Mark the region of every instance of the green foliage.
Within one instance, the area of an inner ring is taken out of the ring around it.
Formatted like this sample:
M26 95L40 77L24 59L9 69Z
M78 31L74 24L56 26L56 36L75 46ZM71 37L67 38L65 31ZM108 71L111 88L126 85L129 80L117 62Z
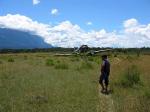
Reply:
M77 71L78 69L79 71L83 69L88 70L89 69L93 69L94 68L91 62L86 61L82 61L81 64L77 67Z
M79 57L75 56L73 56L73 58L72 56L70 60L73 62L75 62L80 61Z
M126 59L130 62L134 61L133 60L133 57L131 55L127 55Z
M150 100L150 89L148 88L149 89L145 89L144 92L144 96L145 98Z
M122 75L124 76L121 77L120 84L124 87L132 87L137 84L140 84L141 80L140 79L140 73L136 66L134 65L132 65L132 66L126 69Z
M9 58L8 61L9 62L13 62L16 61L12 58Z
M89 58L88 56L88 61L94 61L94 59L91 55Z
M67 63L61 62L55 65L55 69L69 69L69 67Z
M98 64L98 66L101 62L101 58L99 57L95 57L94 60L94 62Z
M46 61L46 65L49 66L53 66L54 65L54 61L51 59L47 59Z

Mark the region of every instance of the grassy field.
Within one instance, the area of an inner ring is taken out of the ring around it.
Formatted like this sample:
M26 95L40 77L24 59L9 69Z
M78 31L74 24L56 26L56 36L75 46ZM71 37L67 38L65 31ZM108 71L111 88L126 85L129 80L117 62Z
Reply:
M51 54L47 53L24 53L19 54L1 54L0 57L0 112L98 112L102 112L103 108L107 108L107 105L101 106L104 101L105 105L105 98L99 97L100 89L98 83L101 59L100 56L92 57L84 57L74 56L66 57L62 56L56 57ZM133 55L118 55L117 57L111 56L109 57L111 64L110 88L113 92L107 96L113 102L113 106L115 112L150 112L150 55L143 55L139 56Z

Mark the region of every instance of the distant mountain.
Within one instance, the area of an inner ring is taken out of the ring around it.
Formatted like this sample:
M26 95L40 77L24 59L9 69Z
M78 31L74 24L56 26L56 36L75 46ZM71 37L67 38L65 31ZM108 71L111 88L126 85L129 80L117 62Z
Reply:
M28 32L19 31L17 30L4 28L0 28L0 49L4 49L5 48L10 49L8 48L13 49L26 49L41 48L50 48L53 47L49 44L45 43L43 39L40 36L34 35Z

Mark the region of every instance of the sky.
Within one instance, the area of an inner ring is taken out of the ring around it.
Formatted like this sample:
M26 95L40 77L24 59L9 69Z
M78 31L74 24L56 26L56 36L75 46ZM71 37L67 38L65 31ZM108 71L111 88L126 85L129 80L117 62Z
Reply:
M44 41L54 46L67 47L78 47L83 44L86 44L93 47L150 47L150 0L0 0L0 27L5 28L10 28L19 30L28 31L40 36L44 39Z

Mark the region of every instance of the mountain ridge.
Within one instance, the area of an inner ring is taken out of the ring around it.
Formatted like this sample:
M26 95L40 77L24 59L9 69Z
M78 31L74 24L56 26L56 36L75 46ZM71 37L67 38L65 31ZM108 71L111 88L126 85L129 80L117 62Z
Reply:
M27 49L42 48L52 48L53 46L45 42L44 41L42 38L42 37L36 35L26 31L21 31L13 29L5 28L0 28L0 49Z

